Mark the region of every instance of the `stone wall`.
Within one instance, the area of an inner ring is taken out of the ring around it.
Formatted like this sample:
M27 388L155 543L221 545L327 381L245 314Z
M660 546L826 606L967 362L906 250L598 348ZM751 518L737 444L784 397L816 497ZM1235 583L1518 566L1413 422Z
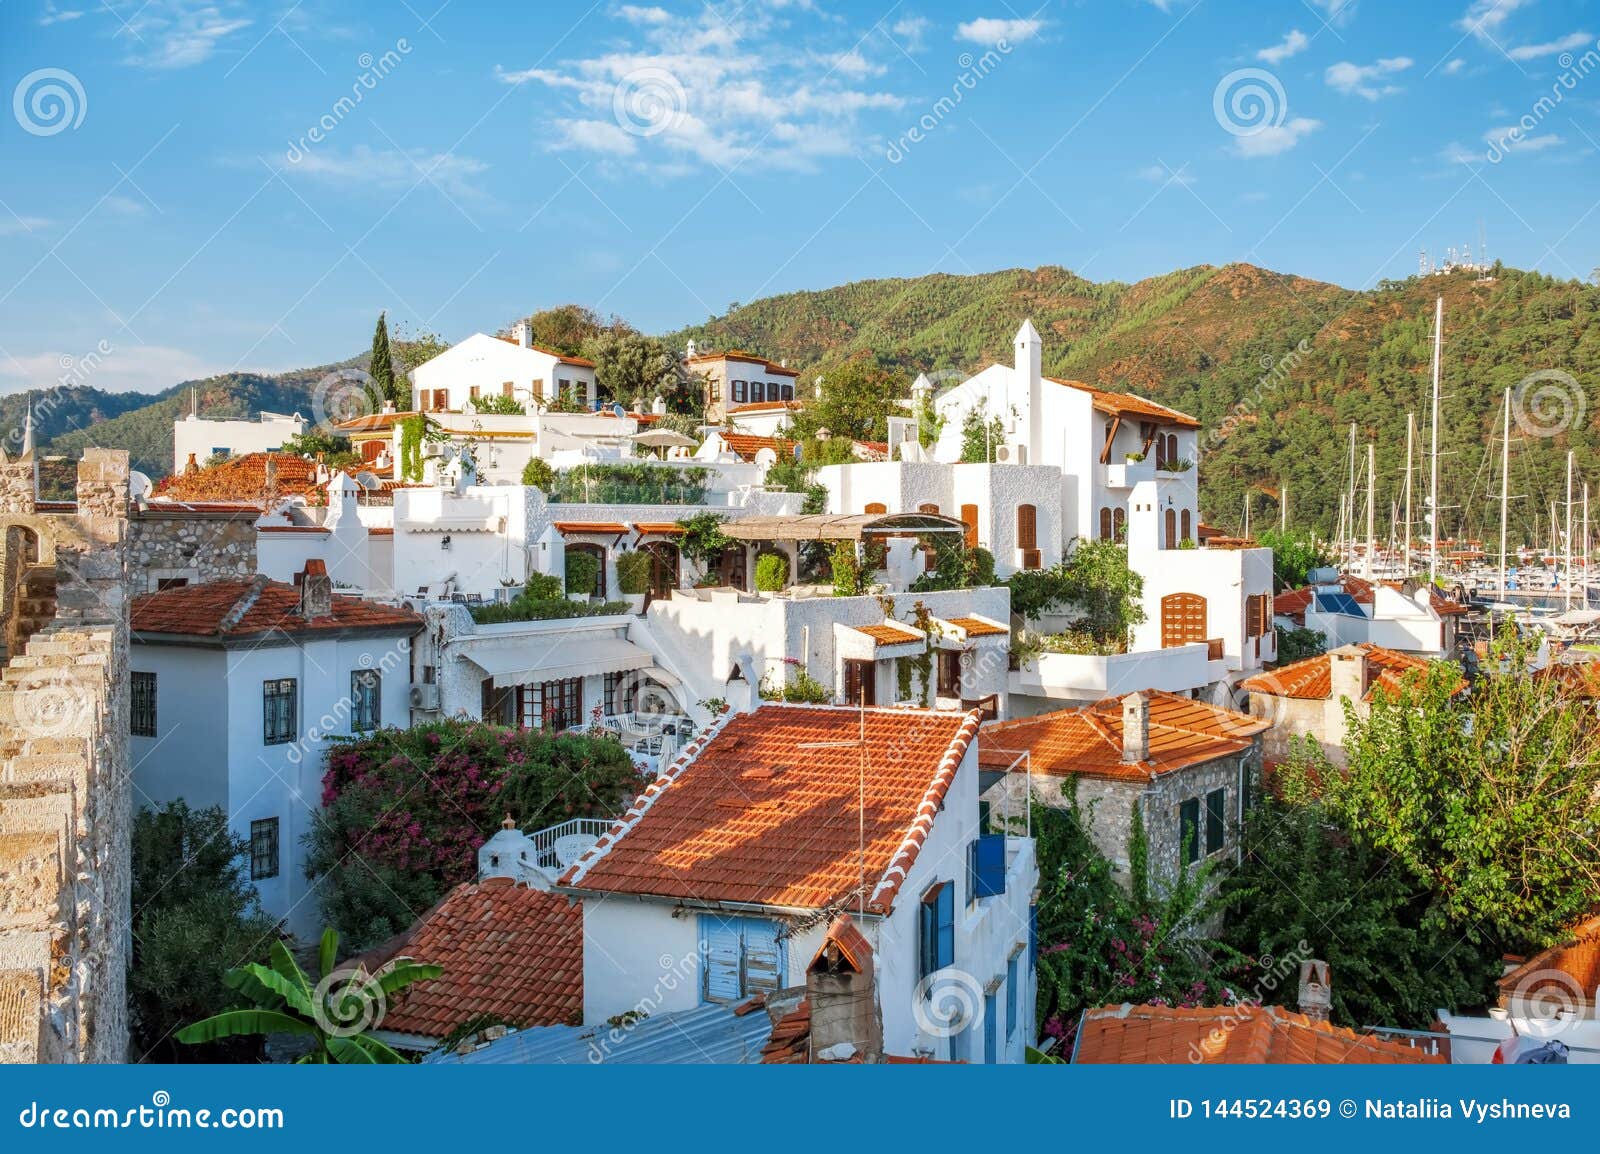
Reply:
M218 512L162 508L159 502L135 510L129 524L128 564L136 585L135 592L151 592L162 578L185 578L192 584L231 578L248 578L258 571L255 522L260 515L258 509Z
M129 958L131 804L127 750L128 716L127 540L128 460L126 452L88 449L78 465L76 513L40 516L18 465L0 461L0 530L22 529L39 537L40 556L56 565L56 614L0 671L0 1062L108 1062L125 1060L128 1043L125 981Z

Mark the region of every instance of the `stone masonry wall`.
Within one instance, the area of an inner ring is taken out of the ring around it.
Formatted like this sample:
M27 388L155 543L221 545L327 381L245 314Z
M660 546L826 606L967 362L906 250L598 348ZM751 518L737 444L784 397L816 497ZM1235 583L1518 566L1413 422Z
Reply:
M186 577L192 584L232 578L247 578L257 573L257 536L254 524L259 514L254 511L240 514L195 513L182 515L149 507L135 511L129 525L128 565L140 592L152 591L156 578Z
M76 514L38 516L24 471L33 466L0 461L0 529L21 528L40 537L41 557L55 557L56 614L0 672L0 1062L112 1062L126 1060L128 1041L125 981L129 958L130 778L127 756L128 708L127 572L128 460L126 452L89 449L78 466Z

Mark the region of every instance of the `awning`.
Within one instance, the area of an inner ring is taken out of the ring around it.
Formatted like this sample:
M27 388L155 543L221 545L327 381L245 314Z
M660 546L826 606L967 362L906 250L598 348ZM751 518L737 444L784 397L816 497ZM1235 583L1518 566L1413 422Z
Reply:
M867 536L939 534L964 534L968 527L961 521L938 514L926 513L900 513L896 514L837 514L763 515L731 520L720 527L724 535L741 540L859 540Z
M554 526L561 534L624 534L628 528L621 522L607 522L555 521Z
M682 535L685 531L683 527L676 523L642 522L633 522L633 528L639 535Z
M641 647L620 638L597 638L579 635L530 638L515 642L480 643L460 654L492 678L495 688L645 668L653 662L652 654Z

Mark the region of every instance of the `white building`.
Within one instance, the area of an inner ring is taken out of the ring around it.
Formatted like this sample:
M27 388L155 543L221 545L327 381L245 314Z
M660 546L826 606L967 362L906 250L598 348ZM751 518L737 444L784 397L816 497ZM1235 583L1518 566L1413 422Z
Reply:
M241 456L248 453L278 451L286 441L304 432L308 422L301 414L286 415L262 411L257 420L203 419L193 412L174 422L173 473L181 473L192 460L199 465L216 456Z
M873 953L872 986L882 1054L1019 1063L1032 1039L1036 984L1028 916L1039 878L1032 839L986 834L978 823L977 714L769 705L749 714L729 714L677 759L597 844L562 876L558 889L584 901L584 1022L602 1022L647 1004L655 1015L802 986L837 914L847 912ZM693 970L693 981L663 983L681 959Z
M773 437L788 427L793 410L799 403L796 393L797 371L755 355L738 350L701 353L691 340L685 351L685 366L700 380L706 421L717 424L728 418L744 432Z
M413 410L427 412L460 412L472 401L493 396L511 397L530 412L545 408L560 398L582 409L593 410L598 398L594 362L534 346L527 323L519 323L508 340L478 332L412 370Z
M136 795L144 806L184 799L191 807L224 806L233 832L250 844L249 874L265 911L307 935L321 925L304 871L304 838L319 804L328 737L409 725L410 641L423 622L409 611L335 595L322 563L312 560L293 587L260 577L178 587L138 597L131 608L131 751Z

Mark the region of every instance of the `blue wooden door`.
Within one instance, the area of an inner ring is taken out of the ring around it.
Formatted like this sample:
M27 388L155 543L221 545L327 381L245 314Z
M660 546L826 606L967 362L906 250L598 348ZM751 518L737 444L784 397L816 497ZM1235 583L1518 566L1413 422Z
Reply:
M984 1063L995 1064L997 1060L997 1001L995 992L985 993L983 1026L984 1034Z

